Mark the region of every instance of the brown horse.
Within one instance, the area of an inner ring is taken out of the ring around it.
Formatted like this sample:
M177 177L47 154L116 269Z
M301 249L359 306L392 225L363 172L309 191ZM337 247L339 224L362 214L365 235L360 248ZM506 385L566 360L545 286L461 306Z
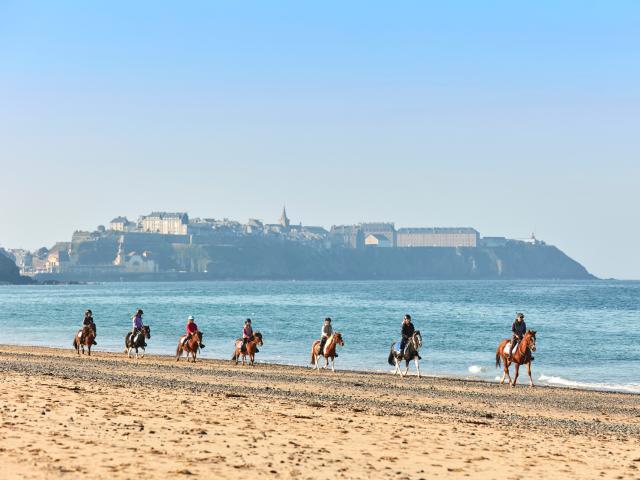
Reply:
M183 344L184 336L179 339L176 355L176 361L180 361L179 360L183 352L186 352L187 361L189 361L189 355L191 355L192 360L195 364L196 360L197 352L199 351L199 347L202 342L202 334L200 331L196 331L185 344L184 342Z
M87 349L87 353L90 357L93 343L96 336L94 330L88 324L81 329L76 334L73 341L73 346L79 356L80 352L84 353L85 346Z
M329 360L331 358L331 367L333 372L335 372L335 368L334 364L336 353L337 345L344 347L344 342L340 332L334 332L327 340L324 347L324 351L320 353L320 340L317 340L313 343L311 351L311 358L310 363L313 364L315 369L319 371L319 359L322 355L325 359L324 369L328 368Z
M242 349L243 339L236 339L235 350L231 360L233 362L237 365L240 355L242 358L242 365L245 366L246 364L246 356L249 356L251 366L255 365L254 364L254 360L256 351L258 345L262 346L263 344L262 334L256 331L251 339L247 342L244 350Z
M523 338L518 344L510 360L509 357L510 339L504 339L499 345L496 351L496 367L500 367L501 359L503 364L503 375L500 381L500 385L504 383L505 377L507 377L511 386L515 387L519 372L520 365L526 364L531 387L534 387L531 371L532 352L536 352L536 331L532 330L528 330L525 334ZM512 362L515 366L515 376L512 381L509 372L509 367Z

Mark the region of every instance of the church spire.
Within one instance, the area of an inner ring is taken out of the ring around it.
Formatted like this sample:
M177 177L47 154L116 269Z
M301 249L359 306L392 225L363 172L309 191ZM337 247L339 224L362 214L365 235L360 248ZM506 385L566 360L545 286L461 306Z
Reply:
M283 206L282 213L279 220L280 225L287 228L290 226L290 221L288 217L287 218L286 208L287 207Z

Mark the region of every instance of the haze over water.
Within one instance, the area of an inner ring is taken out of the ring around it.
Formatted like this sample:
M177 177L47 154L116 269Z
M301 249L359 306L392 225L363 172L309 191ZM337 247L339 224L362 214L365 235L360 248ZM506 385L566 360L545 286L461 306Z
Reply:
M258 355L258 361L302 365L308 364L310 345L319 335L323 317L332 316L335 330L342 331L346 343L336 363L338 369L388 371L387 357L391 341L398 338L402 316L409 312L425 340L423 372L436 375L450 375L492 380L501 372L495 368L495 350L499 341L509 336L511 323L517 310L525 312L527 326L538 331L538 349L533 368L534 380L541 383L621 390L640 393L640 352L637 347L640 337L636 329L639 310L640 282L566 281L494 281L282 282L261 282L111 283L94 285L28 286L0 286L0 343L25 344L71 348L72 337L81 324L84 310L91 307L98 326L98 350L119 351L123 346L123 338L130 326L130 317L138 306L145 311L145 323L151 325L152 333L147 354L174 354L178 336L184 331L187 315L193 315L205 336L204 358L228 359L231 353L233 340L240 335L244 318L252 317L255 329L263 332L265 344Z

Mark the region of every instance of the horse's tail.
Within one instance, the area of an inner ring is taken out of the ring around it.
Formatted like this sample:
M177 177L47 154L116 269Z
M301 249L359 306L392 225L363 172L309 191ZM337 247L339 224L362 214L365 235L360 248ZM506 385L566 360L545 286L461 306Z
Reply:
M499 368L501 365L501 350L500 346L499 346L496 351L496 368Z
M181 342L179 342L177 347L176 354L176 358L179 358L181 356L182 352L182 346Z
M395 361L393 353L393 347L392 347L389 354L388 359L388 361L389 365L394 366L395 366Z
M315 354L315 342L312 346L311 353L310 362L308 363L313 364L314 364Z
M232 361L236 361L238 356L237 351L238 350L234 350L234 352L230 360Z
M75 348L77 348L77 343L76 345L77 340L78 339L74 337L74 339L72 343L72 347Z

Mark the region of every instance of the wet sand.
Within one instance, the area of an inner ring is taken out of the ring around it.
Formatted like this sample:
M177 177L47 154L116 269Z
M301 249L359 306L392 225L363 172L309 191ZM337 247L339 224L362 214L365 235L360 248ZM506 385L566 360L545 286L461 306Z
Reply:
M228 362L208 360L192 364L157 355L135 360L120 354L99 352L79 358L72 350L0 346L0 477L7 479L79 478L81 474L104 479L151 478L389 478L400 479L465 478L587 478L640 478L640 395L519 385L515 388L489 383L438 378L394 377L389 374L338 371L317 373L306 368L260 364L254 367L233 366Z

